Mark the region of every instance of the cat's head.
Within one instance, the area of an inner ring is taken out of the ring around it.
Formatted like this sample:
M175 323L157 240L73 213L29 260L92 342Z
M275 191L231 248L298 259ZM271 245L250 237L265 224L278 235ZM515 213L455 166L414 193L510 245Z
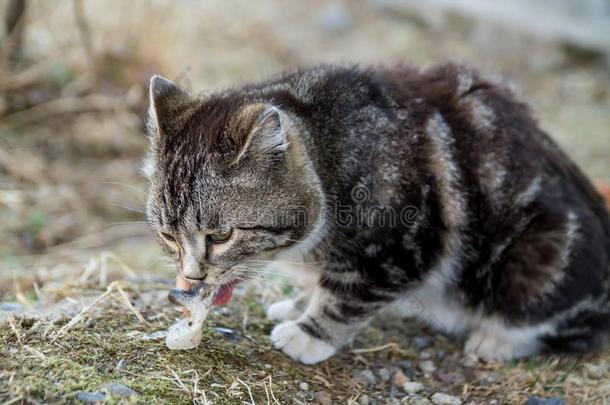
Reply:
M174 258L180 271L186 278L221 286L249 276L264 263L307 239L321 226L321 192L319 183L299 137L299 129L290 115L273 105L249 98L238 92L229 92L205 98L194 97L166 79L156 76L150 82L149 136L150 148L143 170L149 181L147 215L154 233L167 253Z

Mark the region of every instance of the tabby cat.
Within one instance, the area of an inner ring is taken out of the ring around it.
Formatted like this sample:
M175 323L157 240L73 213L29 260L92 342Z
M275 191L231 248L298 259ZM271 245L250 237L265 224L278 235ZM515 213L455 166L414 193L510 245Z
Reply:
M310 280L299 296L270 305L267 314L279 322L270 335L273 346L306 365L324 361L348 343L362 326L384 308L406 299L418 304L417 316L465 340L465 351L487 360L504 360L550 350L592 350L605 341L610 323L610 218L603 200L578 168L539 127L526 106L515 100L510 91L468 68L447 63L423 71L404 66L372 69L333 65L293 71L268 81L204 96L195 96L157 75L150 82L149 152L143 170L149 181L147 216L157 238L177 264L180 274L192 284L205 283L222 285L217 304L229 300L235 283L257 275L271 260L286 268L296 261L296 270Z

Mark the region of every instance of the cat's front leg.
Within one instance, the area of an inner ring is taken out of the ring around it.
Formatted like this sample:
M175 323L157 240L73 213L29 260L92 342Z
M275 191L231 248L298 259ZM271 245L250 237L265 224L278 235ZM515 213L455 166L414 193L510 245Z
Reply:
M273 320L280 321L297 319L305 312L311 295L311 289L306 289L294 298L288 298L274 303L267 308L266 313L268 319Z
M325 360L336 354L338 350L349 342L355 334L383 305L379 302L363 302L354 297L348 296L338 296L333 291L318 285L312 295L306 311L297 319L284 321L276 326L271 333L271 339L274 347L281 350L290 357L305 364L314 364Z
M309 265L305 263L287 263L280 261L274 267L285 273L290 274L290 277L294 279L294 284L302 290L295 298L289 298L281 300L272 304L267 308L266 313L268 319L279 321L298 319L305 311L307 307L321 275Z

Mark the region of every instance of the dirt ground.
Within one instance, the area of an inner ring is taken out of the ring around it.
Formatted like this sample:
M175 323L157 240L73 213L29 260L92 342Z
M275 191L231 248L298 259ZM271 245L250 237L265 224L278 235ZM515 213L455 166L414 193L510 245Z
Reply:
M477 67L486 74L508 83L531 105L543 126L593 180L610 182L610 67L595 51L533 37L455 13L429 16L389 7L384 2L278 1L138 1L116 0L82 3L84 15L79 14L78 1L51 2L29 1L20 61L0 71L0 403L118 402L123 403L405 403L410 404L451 403L522 404L530 397L563 399L567 404L610 403L610 351L582 356L545 356L503 364L487 364L461 354L461 344L422 325L389 312L364 330L351 347L332 360L312 367L298 365L271 349L268 336L273 324L264 318L264 308L276 299L293 293L292 281L276 273L241 287L231 305L215 309L208 320L202 345L197 350L176 352L165 348L162 332L182 315L165 299L176 271L153 242L143 214L146 184L138 172L146 146L143 119L147 106L146 85L152 73L160 73L198 93L259 79L284 69L327 62L356 62L364 64L410 63L424 67L451 58ZM9 1L0 1L2 11Z

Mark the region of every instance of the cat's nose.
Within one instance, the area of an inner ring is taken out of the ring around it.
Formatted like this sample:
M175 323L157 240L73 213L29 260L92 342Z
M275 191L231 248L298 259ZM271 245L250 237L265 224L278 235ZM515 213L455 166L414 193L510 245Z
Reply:
M192 280L203 281L206 277L207 274L200 267L196 260L189 258L185 258L182 268L182 272L185 278Z

